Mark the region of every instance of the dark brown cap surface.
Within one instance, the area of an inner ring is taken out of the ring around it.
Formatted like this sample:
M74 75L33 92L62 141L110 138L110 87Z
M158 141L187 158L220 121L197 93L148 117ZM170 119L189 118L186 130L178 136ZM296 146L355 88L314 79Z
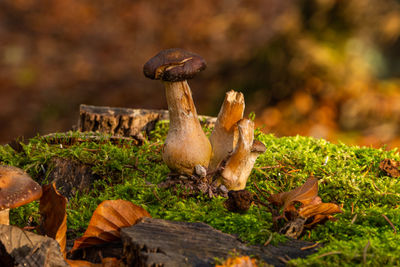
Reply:
M30 176L20 169L15 167L10 166L0 165L0 210L11 208L15 208L24 205L40 198L42 194L42 189L40 185L30 178Z
M175 48L171 49L163 50L153 57L144 65L143 70L145 76L151 79L159 79L165 81L174 82L181 81L193 78L196 74L206 68L206 63L204 59L200 56L196 54L189 52L179 48Z

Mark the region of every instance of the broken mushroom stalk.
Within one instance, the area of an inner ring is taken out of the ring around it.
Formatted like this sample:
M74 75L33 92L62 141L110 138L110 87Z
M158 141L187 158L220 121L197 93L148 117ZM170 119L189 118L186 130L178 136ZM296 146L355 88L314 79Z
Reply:
M192 78L199 72L206 68L206 63L204 59L198 55L178 48L161 51L147 62L143 68L144 75L149 78L163 81L165 89L170 121L169 130L164 145L162 153L163 160L170 169L180 174L185 174L189 175L193 174L196 165L208 167L211 156L211 144L203 131L199 121L189 85L188 86L187 80Z
M210 141L212 148L212 156L209 165L208 169L212 171L218 168L222 161L228 157L233 151L236 145L238 138L238 131L237 122L243 118L243 115L245 106L244 97L242 93L231 90L232 91L227 92L216 121L215 126L210 136Z
M237 123L239 135L238 141L234 150L224 166L219 178L221 183L225 185L228 190L241 190L245 188L247 180L257 158L260 154L265 152L266 148L264 144L256 139L254 142L254 122L248 119L242 119Z
M9 210L27 204L40 198L42 194L42 190L41 186L37 183L26 173L20 169L12 166L0 165L0 224L4 224L9 225Z

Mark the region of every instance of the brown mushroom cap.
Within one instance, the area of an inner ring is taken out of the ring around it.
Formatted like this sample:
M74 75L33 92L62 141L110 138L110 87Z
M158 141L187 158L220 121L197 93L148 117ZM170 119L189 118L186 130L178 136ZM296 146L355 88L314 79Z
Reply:
M29 175L20 169L15 167L10 166L0 165L0 210L11 208L15 208L24 205L40 198L42 194L42 189L40 185L31 179Z
M179 48L173 48L171 49L163 50L153 57L144 65L143 70L145 76L151 79L159 79L163 81L175 82L187 80L192 78L199 72L206 68L206 61L202 57L198 55L184 50Z

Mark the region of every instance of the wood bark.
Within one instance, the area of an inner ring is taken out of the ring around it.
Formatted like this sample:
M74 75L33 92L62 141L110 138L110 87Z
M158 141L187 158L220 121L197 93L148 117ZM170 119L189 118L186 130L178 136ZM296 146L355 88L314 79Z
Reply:
M61 252L59 244L53 239L45 236L41 236L21 229L15 226L7 225L0 225L0 266L50 267L67 267L69 266L65 261Z
M143 132L147 134L155 128L155 124L160 120L169 120L168 110L135 109L100 106L91 106L82 104L80 107L80 114L77 129L79 131L99 132L119 136L135 138L141 137ZM205 116L199 116L200 122L213 127L216 118Z
M99 175L94 174L90 166L71 159L67 159L55 157L51 159L51 160L48 166L51 170L48 176L49 182L50 184L54 182L61 195L62 195L69 199L74 196L75 196L77 192L86 193L91 189L94 181L100 179Z
M142 218L140 222L133 226L121 229L121 236L124 247L124 256L128 266L162 266L166 267L201 266L214 266L215 262L215 258L226 259L234 253L242 255L248 255L275 266L283 266L286 264L278 258L291 258L304 257L317 251L317 249L301 250L301 247L309 246L312 243L298 240L292 240L287 243L275 247L271 245L265 247L248 245L238 240L235 236L223 233L206 224L200 223L174 222L160 219L148 218Z

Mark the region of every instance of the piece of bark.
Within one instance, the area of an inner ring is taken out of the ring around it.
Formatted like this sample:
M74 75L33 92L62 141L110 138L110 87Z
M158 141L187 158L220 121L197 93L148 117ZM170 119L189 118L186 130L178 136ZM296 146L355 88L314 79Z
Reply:
M0 225L0 266L48 267L67 267L69 266L65 261L60 250L60 247L54 239L48 237L35 234L10 225Z
M51 159L49 166L51 170L48 176L49 183L55 183L56 187L60 194L69 199L75 195L78 191L84 193L89 191L94 181L101 178L97 175L93 174L92 170L90 166L71 159L67 159L55 157Z
M255 257L262 261L275 266L284 266L284 263L279 260L279 257L288 257L293 258L304 257L316 252L317 248L304 251L299 248L311 245L310 242L296 240L292 240L282 245L264 247L247 245L236 238L235 236L223 233L204 223L198 223L176 222L159 219L149 218L142 218L140 222L133 226L121 229L121 238L124 245L124 255L126 262L129 266L162 266L166 267L185 266L214 266L215 262L215 258L223 259L227 258L233 253Z
M136 138L141 138L143 131L147 134L155 128L155 124L160 120L169 120L168 111L164 110L139 109L121 108L116 107L96 106L86 105L82 104L80 107L80 115L77 128L78 131L82 131L99 132L118 136L122 136ZM199 116L200 122L209 126L213 126L215 122L216 118L205 116Z

